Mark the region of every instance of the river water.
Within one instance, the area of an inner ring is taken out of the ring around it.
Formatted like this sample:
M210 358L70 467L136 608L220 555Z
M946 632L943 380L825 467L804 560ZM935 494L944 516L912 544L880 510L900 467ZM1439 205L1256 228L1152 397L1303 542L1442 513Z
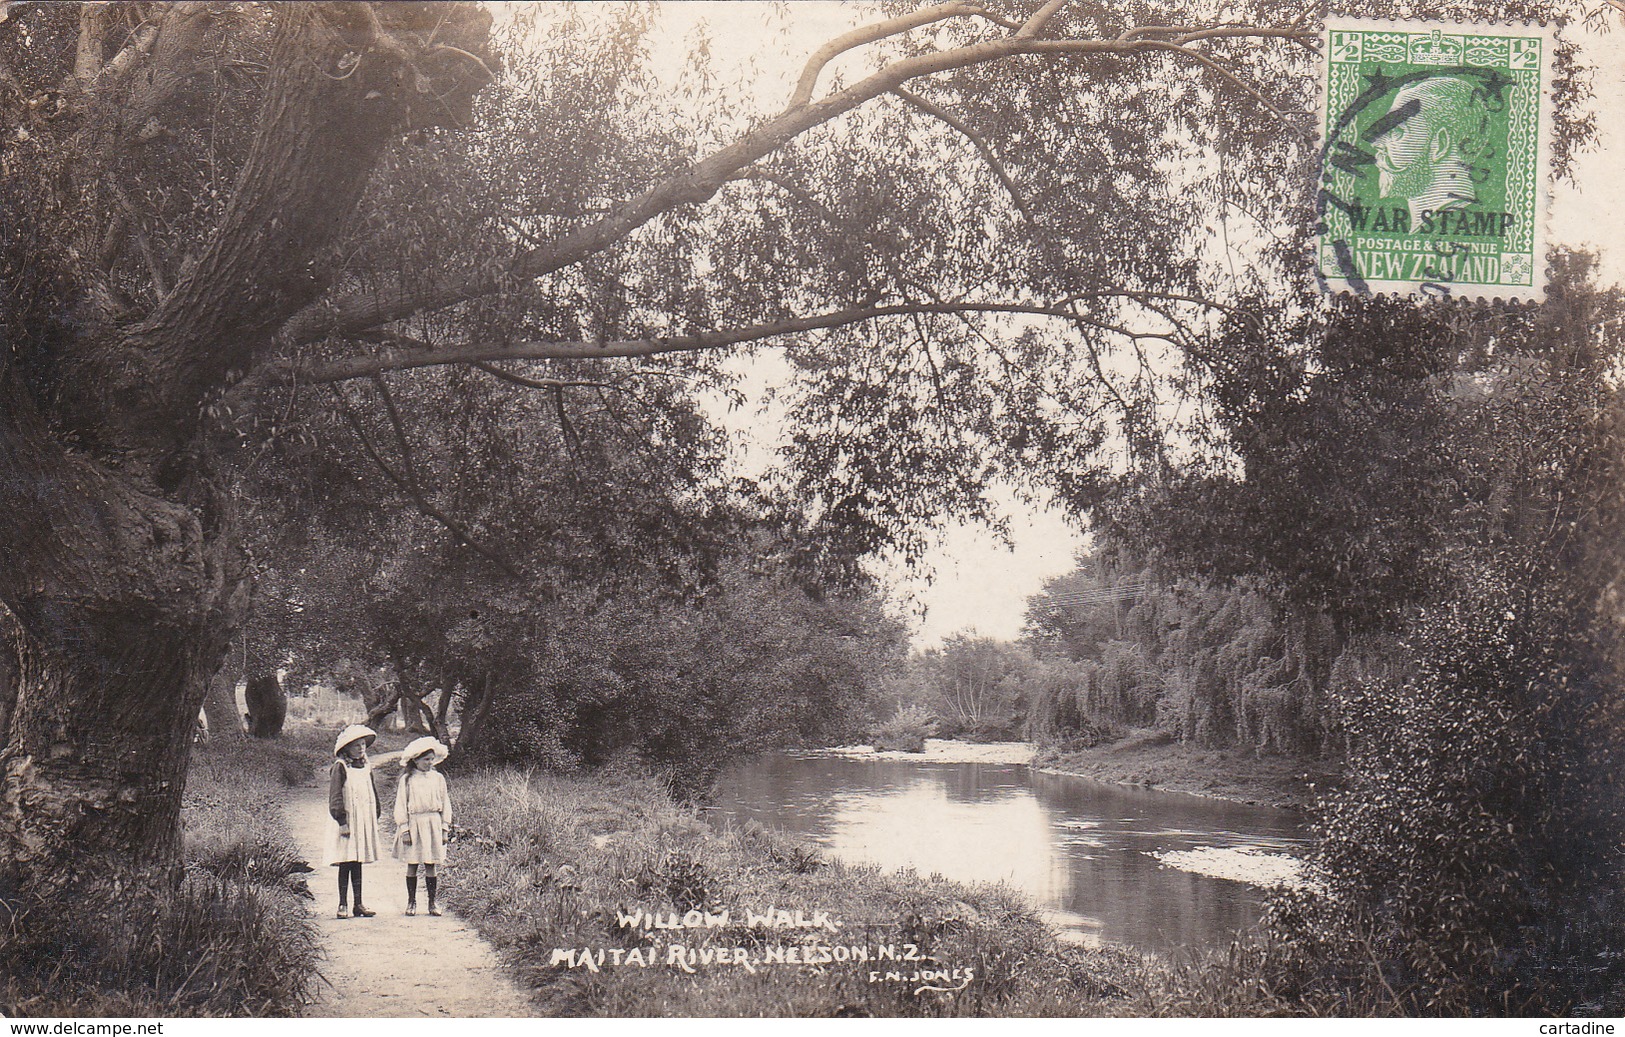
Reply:
M947 763L779 754L752 760L724 777L714 798L714 815L737 822L751 820L820 847L849 862L867 862L960 881L1008 883L1026 893L1066 937L1088 943L1112 943L1162 953L1223 946L1235 932L1258 922L1266 893L1261 887L1223 874L1259 875L1292 867L1291 858L1307 845L1302 819L1293 812L1047 774L1019 764Z

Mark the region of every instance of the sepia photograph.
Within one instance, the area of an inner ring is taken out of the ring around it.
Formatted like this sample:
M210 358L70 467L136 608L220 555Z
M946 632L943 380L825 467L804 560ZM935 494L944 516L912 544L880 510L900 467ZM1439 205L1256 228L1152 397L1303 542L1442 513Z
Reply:
M1540 1021L1539 1034L1619 1035L1625 999L1625 0L1121 0L650 0L646 2L0 2L0 1011L12 1034L161 1035L173 1019L394 1027L407 1020L968 1018Z

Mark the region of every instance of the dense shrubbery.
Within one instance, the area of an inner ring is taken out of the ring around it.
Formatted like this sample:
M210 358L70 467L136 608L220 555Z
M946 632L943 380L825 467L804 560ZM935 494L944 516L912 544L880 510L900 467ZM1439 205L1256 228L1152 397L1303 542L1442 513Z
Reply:
M559 609L558 620L518 657L519 671L499 676L465 715L461 745L471 759L568 767L596 766L626 754L663 772L682 797L702 793L719 770L742 755L777 747L820 745L854 738L869 726L874 682L901 654L902 630L871 596L813 595L793 581L734 562L726 565L702 599L683 601L648 597L635 607L622 600L574 613Z
M1342 703L1351 741L1345 786L1322 804L1315 861L1323 884L1312 894L1279 894L1270 908L1268 950L1253 962L1262 984L1280 998L1266 1010L1389 1015L1618 1015L1625 1003L1625 957L1619 949L1625 910L1618 847L1618 745L1561 701L1591 679L1563 658L1568 632L1549 625L1564 612L1546 610L1521 589L1501 586L1470 600L1424 614L1429 625L1414 645L1421 663L1409 680L1369 683Z
M10 904L0 932L0 960L6 963L0 994L0 1014L8 1016L209 1016L290 1016L300 1013L315 981L320 944L300 896L307 867L286 838L266 829L286 785L304 781L324 752L220 738L196 752L187 796L184 873L154 871L145 884L120 891L104 890L57 903Z
M1625 472L1621 465L1621 400L1609 370L1610 342L1593 330L1606 313L1619 314L1619 294L1593 295L1561 279L1544 309L1505 330L1499 359L1452 387L1456 420L1441 446L1459 469L1465 493L1448 517L1436 561L1445 591L1407 616L1405 645L1414 657L1413 672L1369 681L1342 705L1350 743L1347 791L1329 802L1319 828L1330 896L1321 906L1316 946L1335 960L1367 947L1381 964L1380 982L1407 1012L1505 1014L1618 1013L1625 1005L1621 845L1625 819L1621 790L1617 600L1625 503Z
M286 1016L298 1014L314 981L319 944L298 900L261 882L220 878L200 871L188 873L177 890L164 891L165 876L153 874L151 887L125 894L75 898L70 904L41 904L19 910L0 939L0 954L9 964L0 997L7 1016Z
M1345 788L1323 805L1317 861L1325 876L1326 896L1283 913L1278 930L1330 965L1321 979L1379 986L1390 995L1385 1009L1412 1014L1565 1014L1579 1010L1615 1015L1625 1003L1625 966L1618 935L1625 920L1619 841L1621 828L1620 745L1596 707L1614 694L1605 668L1599 669L1588 623L1553 574L1533 572L1526 558L1480 569L1455 600L1422 610L1409 643L1418 664L1410 677L1367 682L1340 702L1350 746Z
M1625 512L1621 401L1614 368L1621 296L1582 288L1586 264L1566 256L1545 307L1475 324L1464 309L1432 313L1433 326L1374 334L1364 307L1334 315L1319 349L1341 351L1345 371L1323 375L1311 393L1358 415L1361 428L1382 416L1418 443L1389 463L1407 468L1415 499L1377 491L1355 502L1378 527L1408 538L1415 571L1386 569L1335 619L1351 636L1327 683L1346 746L1344 787L1322 804L1318 822L1321 893L1277 901L1267 943L1247 953L1261 995L1219 982L1258 1010L1462 1015L1618 1014L1625 1003L1621 766L1618 597ZM1313 542L1273 533L1246 548L1272 555L1284 596L1331 603L1328 590L1362 572L1336 563L1375 546L1368 540ZM1262 465L1269 477L1227 491L1234 501L1254 494L1253 509L1197 518L1185 530L1244 519L1300 497L1302 488ZM1279 437L1248 464L1279 454L1341 453L1336 422ZM1190 560L1192 540L1170 552Z
M939 734L939 724L934 715L921 705L908 704L901 707L887 720L876 727L870 737L875 749L885 751L924 752L926 738Z

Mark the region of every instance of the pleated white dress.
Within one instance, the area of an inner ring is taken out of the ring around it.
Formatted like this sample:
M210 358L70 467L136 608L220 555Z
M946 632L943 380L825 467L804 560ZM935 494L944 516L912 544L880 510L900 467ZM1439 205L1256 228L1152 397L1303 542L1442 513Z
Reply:
M352 767L342 761L336 761L336 766L343 768L342 802L349 825L349 835L340 835L340 824L330 816L328 830L328 863L335 866L342 863L373 863L379 859L382 845L378 821L379 810L371 765Z

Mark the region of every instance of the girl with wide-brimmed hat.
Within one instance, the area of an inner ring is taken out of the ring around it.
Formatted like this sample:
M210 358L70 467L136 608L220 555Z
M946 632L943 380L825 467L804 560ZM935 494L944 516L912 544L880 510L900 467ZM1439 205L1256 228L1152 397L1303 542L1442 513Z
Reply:
M417 880L419 866L424 869L428 915L438 916L436 867L446 861L446 830L451 820L451 804L445 778L433 767L449 754L446 746L433 737L422 737L408 744L399 758L404 772L398 785L394 817L398 827L394 850L395 856L407 865L407 915L417 914Z
M366 908L362 898L362 865L378 860L381 841L378 822L382 812L375 775L367 758L366 749L376 738L376 733L364 725L349 725L337 736L334 749L335 759L330 769L329 812L334 824L329 827L328 862L338 868L338 918L353 917L346 897L350 887L354 893L354 917L372 917L377 913Z

